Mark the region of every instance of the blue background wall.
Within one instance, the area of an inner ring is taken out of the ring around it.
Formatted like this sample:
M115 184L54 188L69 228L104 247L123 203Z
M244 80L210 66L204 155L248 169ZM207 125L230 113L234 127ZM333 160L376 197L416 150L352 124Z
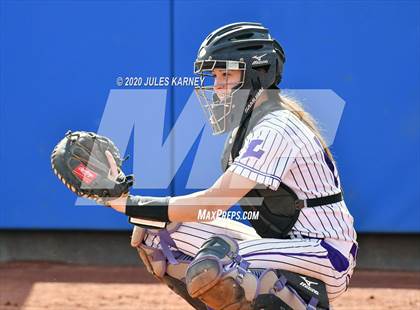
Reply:
M190 76L197 48L209 32L227 23L242 21L261 21L285 47L287 59L282 87L292 89L331 89L345 100L346 104L332 149L338 163L349 209L355 218L356 229L360 232L420 232L420 42L420 2L329 2L313 3L305 1L287 2L202 2L179 1L141 2L30 2L0 1L0 139L1 187L0 228L69 229L128 229L125 217L105 208L97 207L74 207L75 198L51 173L49 156L53 147L69 128L97 131L110 90L114 88L116 76ZM191 88L171 88L166 107L165 135L168 133L191 93ZM150 194L181 194L187 191L184 186L194 155L194 146L169 189L150 190Z

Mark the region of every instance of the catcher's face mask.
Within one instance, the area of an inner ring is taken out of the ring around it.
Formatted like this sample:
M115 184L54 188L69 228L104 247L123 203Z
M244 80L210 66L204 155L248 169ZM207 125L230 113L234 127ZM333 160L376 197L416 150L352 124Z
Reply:
M223 133L229 129L228 121L234 107L234 95L243 87L245 78L245 62L239 61L213 60L206 60L204 61L196 61L194 65L194 73L200 76L201 85L195 88L196 93L201 105L209 119L214 135Z

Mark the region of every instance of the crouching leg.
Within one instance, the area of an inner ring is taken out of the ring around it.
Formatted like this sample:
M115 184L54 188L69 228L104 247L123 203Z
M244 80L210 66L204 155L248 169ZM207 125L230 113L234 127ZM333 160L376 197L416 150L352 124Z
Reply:
M132 247L136 248L140 258L148 271L160 281L164 283L173 291L184 299L196 310L207 310L207 306L198 299L193 298L188 294L185 283L185 276L188 265L193 259L192 257L177 251L171 252L169 259L162 250L152 247L146 246L143 242L143 240L147 229L135 226L132 236L131 243Z
M316 279L287 271L268 269L264 270L250 269L249 264L238 253L239 247L236 241L229 237L222 235L215 235L203 244L193 261L189 264L186 274L186 284L188 292L193 298L197 298L207 305L216 310L288 310L329 309L328 299L324 283Z

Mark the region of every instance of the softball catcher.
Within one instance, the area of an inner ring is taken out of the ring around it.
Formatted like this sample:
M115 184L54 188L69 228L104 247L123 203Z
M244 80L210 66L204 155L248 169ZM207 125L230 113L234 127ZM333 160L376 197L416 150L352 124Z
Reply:
M70 133L57 145L52 156L52 165L57 176L76 194L94 199L126 214L135 225L131 243L150 272L184 298L196 309L329 309L329 302L340 296L347 288L356 263L357 245L353 219L343 199L340 180L335 162L312 118L297 102L280 94L278 85L281 81L285 56L283 49L262 25L257 23L236 23L219 28L206 37L199 49L193 71L205 81L195 91L210 121L214 134L228 133L222 157L222 175L210 188L188 195L173 197L147 197L130 195L128 191L134 179L121 171L121 159L118 151L109 139L90 133ZM218 218L212 221L199 221L200 210L215 211L228 209L238 201L244 211L259 211L259 217L250 221L253 227L225 218Z

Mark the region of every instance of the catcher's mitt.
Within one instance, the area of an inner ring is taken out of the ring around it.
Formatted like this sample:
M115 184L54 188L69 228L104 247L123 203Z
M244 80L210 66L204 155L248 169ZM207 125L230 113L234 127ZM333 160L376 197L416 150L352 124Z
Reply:
M56 175L68 188L79 196L96 200L97 202L106 204L109 200L128 195L129 188L133 185L134 179L132 175L125 176L121 169L122 161L119 151L112 141L106 137L95 134L96 133L82 131L74 132L69 131L61 141L57 144L52 153L51 158L52 169ZM106 155L106 150L110 153L114 159L118 169L117 175L113 177L110 171L110 165Z

